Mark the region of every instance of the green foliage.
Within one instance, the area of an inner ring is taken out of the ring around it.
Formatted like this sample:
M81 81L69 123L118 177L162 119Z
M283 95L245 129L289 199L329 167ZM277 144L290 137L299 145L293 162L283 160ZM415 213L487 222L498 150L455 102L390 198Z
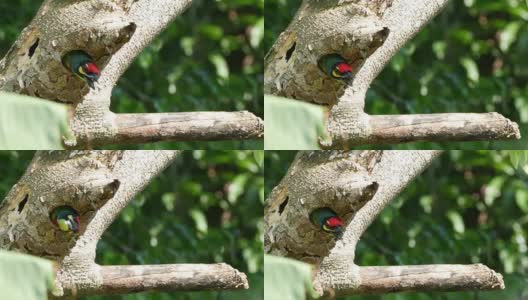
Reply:
M106 299L192 300L197 299L239 299L258 300L263 298L263 225L262 215L264 198L263 159L263 151L188 151L151 183L122 213L99 242L97 252L97 262L103 264L209 263L226 262L246 273L250 282L250 291L183 293L159 293L106 297L87 297L91 300Z
M428 168L398 195L369 228L358 244L356 259L357 265L404 265L442 263L463 264L482 263L505 275L506 290L494 292L438 293L398 294L394 295L351 297L342 299L439 299L509 299L522 300L528 297L528 206L528 175L520 168L511 163L512 155L520 155L521 153L506 151L451 151L443 154ZM266 195L279 182L293 158L294 153L289 151L266 151ZM528 162L524 161L521 165L528 166Z
M278 150L315 150L319 149L318 138L323 135L324 129L323 121L324 119L324 109L320 106L300 101L283 98L270 95L265 95L265 113L267 117L265 120L265 132L269 138L265 138L265 149Z
M250 284L250 289L245 291L185 293L156 293L102 297L96 296L83 298L87 300L119 299L152 300L196 300L200 299L259 300L263 299L263 231L264 227L262 215L264 202L263 151L197 151L186 151L127 206L98 243L96 262L103 265L181 263L212 263L225 262L246 273ZM24 172L32 156L31 152L14 152L0 151L0 191L4 196Z
M146 48L129 68L113 90L111 110L120 113L207 111L227 111L248 110L263 118L263 62L264 51L263 42L264 20L263 16L264 0L229 0L217 1L195 0L189 9L179 17ZM25 26L31 21L40 5L40 1L9 0L0 2L0 57L4 55ZM262 141L222 141L218 142L186 142L178 143L168 142L133 146L143 149L262 149ZM130 145L121 147L131 149Z
M377 148L414 149L525 149L528 141L528 59L528 25L525 17L528 12L528 7L525 1L502 1L473 0L469 1L452 1L443 12L430 23L398 53L393 58L373 84L367 94L365 111L371 114L405 114L459 112L498 112L514 121L519 123L523 139L519 141L487 142L414 143L389 146L377 146ZM301 1L267 0L265 15L266 21L265 44L268 50L282 30L286 29ZM400 80L403 78L411 78L414 80ZM361 147L367 149L373 146Z
M313 266L296 260L269 255L265 255L265 295L266 299L275 300L273 299L290 300L303 300L308 296L312 298L318 298L317 295L313 289L312 280Z
M62 137L71 137L68 127L67 107L64 105L27 96L24 96L12 93L0 92L0 129L0 149L11 149L15 150L34 149L40 150L63 149L62 142Z
M0 290L3 299L18 300L42 300L47 299L48 290L53 289L53 277L54 271L52 262L38 257L12 252L0 250Z

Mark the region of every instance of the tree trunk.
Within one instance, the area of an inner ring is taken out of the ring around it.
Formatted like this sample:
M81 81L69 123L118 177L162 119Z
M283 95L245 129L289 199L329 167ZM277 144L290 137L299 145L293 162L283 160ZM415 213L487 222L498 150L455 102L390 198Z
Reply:
M327 130L331 140L321 142L322 148L342 148L347 149L354 145L400 143L419 141L457 141L519 139L520 133L517 124L496 113L492 114L451 114L370 116L364 110L366 93L372 83L393 56L437 14L448 4L448 0L424 0L330 1L304 0L289 26L279 37L265 58L265 92L267 93L329 106L330 114L327 123ZM350 82L346 82L329 77L319 69L317 62L321 56L334 52L342 56L353 67L354 79Z
M340 295L405 291L487 289L504 288L502 276L482 265L474 266L438 265L424 266L360 267L354 264L356 246L360 238L368 227L391 200L430 164L433 159L439 155L440 151L368 151L313 151L299 152L285 176L268 197L265 209L265 251L270 254L289 257L316 264L318 270L314 281L317 291L321 294L328 293ZM346 229L341 239L336 239L333 235L323 231L310 221L309 216L313 209L328 207L338 214L343 221ZM395 274L401 277L395 279Z
M67 147L84 148L114 144L140 143L175 140L181 141L194 140L249 139L261 138L263 134L262 120L249 112L231 113L226 112L210 113L199 112L152 114L130 114L126 115L114 114L109 110L112 90L126 69L140 52L169 24L191 4L193 0L115 0L107 1L91 0L81 1L59 0L45 0L34 19L22 32L18 39L0 63L0 90L18 93L66 103L72 107L72 117L69 123L76 139L64 141ZM100 78L94 89L90 88L62 65L61 59L68 51L81 49L91 55L102 70ZM134 131L130 130L130 124L138 126Z
M201 289L230 289L247 288L247 281L244 274L225 264L201 265L118 266L101 266L95 263L96 245L104 232L132 199L156 176L172 162L179 152L175 151L54 151L36 153L26 172L8 194L0 207L0 248L26 253L54 260L59 264L53 295L58 296L69 296L116 293L129 293L153 290L158 291ZM67 205L75 209L80 215L81 225L78 233L60 231L50 220L50 214L55 207ZM142 283L137 280L143 278Z

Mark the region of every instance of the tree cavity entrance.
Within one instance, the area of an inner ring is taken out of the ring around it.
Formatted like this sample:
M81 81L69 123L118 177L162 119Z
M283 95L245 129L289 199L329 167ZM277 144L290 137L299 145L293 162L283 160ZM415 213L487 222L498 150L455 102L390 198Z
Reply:
M31 45L28 51L28 56L31 58L34 54L39 44L39 38L37 38L35 42Z
M292 55L295 50L296 46L296 42L294 42L292 46L287 50L285 58L286 58L286 61L290 61L288 60L290 59Z
M283 212L285 208L288 203L289 198L287 195L285 199L280 205L279 208L279 214L283 214L281 213Z
M21 213L25 206L28 200L29 195L27 194L25 194L24 198L19 202L18 207L18 209L17 207L19 213Z

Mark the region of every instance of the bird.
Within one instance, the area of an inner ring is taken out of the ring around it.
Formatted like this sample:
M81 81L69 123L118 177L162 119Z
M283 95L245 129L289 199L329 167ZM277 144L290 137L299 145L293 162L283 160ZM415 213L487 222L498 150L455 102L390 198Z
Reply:
M73 50L64 55L62 59L62 62L65 67L80 78L87 82L89 86L93 89L95 88L94 83L98 80L100 75L100 71L98 67L95 63L93 59L89 54L84 51L80 50Z
M309 217L312 223L319 228L326 232L333 234L336 239L341 239L343 232L343 222L339 216L331 209L327 207L319 208L311 212Z
M347 63L343 57L338 54L332 53L334 54L328 54L321 57L318 61L318 65L321 70L326 74L332 77L332 78L344 81L351 80L353 77L352 71L353 69L351 65Z
M54 209L50 215L50 218L53 224L57 226L61 231L68 232L78 232L80 227L80 218L76 210L69 206L65 205L64 206L60 206Z

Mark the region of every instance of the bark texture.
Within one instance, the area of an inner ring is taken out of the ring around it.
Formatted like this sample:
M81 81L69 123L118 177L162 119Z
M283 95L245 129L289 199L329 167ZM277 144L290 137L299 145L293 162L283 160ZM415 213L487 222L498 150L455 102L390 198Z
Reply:
M119 284L119 280L113 281L104 276L112 273L112 267L104 267L95 263L96 245L104 232L132 199L179 154L175 151L52 151L50 152L37 152L26 172L5 198L0 209L0 248L34 255L51 259L57 262L59 266L55 284L54 296L71 296L104 293L111 288L112 282ZM206 278L211 278L211 287L236 288L247 287L245 275L226 267L204 266L196 268L194 274L200 283L196 286L205 286ZM78 233L60 231L50 220L50 214L53 209L62 205L69 205L80 214L81 225ZM159 287L152 283L142 289L163 290L177 289L182 286L176 277L170 281L159 281ZM135 266L130 269L141 274L149 275L157 267L149 266ZM166 270L167 276L171 276L173 270L169 266ZM230 269L232 274L225 278L220 278L221 274L227 274ZM125 281L127 274L131 274L126 272L120 278ZM222 269L225 273L214 273Z
M245 274L237 270L226 264L173 264L171 265L153 265L131 266L105 266L101 269L103 280L101 290L103 294L124 294L151 291L187 291L220 290L248 288L248 285Z
M360 267L354 264L356 246L361 236L384 208L397 195L439 155L440 151L316 151L298 153L285 176L268 197L265 210L265 251L270 254L290 257L316 264L318 269L314 282L317 291L321 294L332 290L338 295L419 290L495 289L504 287L501 276L483 266L453 266L449 265L384 267ZM309 219L310 212L319 207L330 207L344 220L346 227L343 237L336 241L334 236L313 225ZM420 271L426 272L421 278Z
M448 0L391 0L363 1L359 0L331 1L304 0L297 13L288 27L279 37L269 52L265 60L265 92L272 94L330 106L330 113L327 123L327 130L331 139L320 143L324 149L341 148L347 149L354 145L398 143L418 141L457 141L519 139L520 133L517 124L497 114L451 114L370 116L364 110L366 93L372 83L392 57L437 14L448 4ZM353 66L355 77L351 82L345 82L331 78L317 68L317 59L328 53L338 53Z
M381 294L397 292L444 291L487 290L505 289L504 283L501 275L481 264L475 264L473 265L428 265L406 266L374 267L359 267L359 274L361 281L360 285L352 291L344 289L340 290L339 293L345 295L351 292L355 294Z
M169 23L191 5L192 0L113 0L109 1L97 0L76 1L62 0L45 0L34 19L23 31L12 47L0 63L0 90L25 94L69 104L72 110L70 125L75 135L75 140L64 141L67 147L86 148L96 145L128 143L118 133L124 129L119 125L122 118L109 110L112 90L119 78L134 59ZM233 118L227 119L220 113L213 118L227 122L231 126L204 126L201 120L187 119L181 131L186 133L185 128L200 128L204 136L217 137L219 130L224 139L246 139L263 136L263 127L258 125L261 121L258 117L246 112L245 119ZM68 51L82 49L90 54L103 71L95 89L89 89L85 83L70 72L62 65L61 59ZM152 138L137 139L137 142L148 142L160 140L192 140L197 134L179 135L162 134L144 127L143 136ZM127 115L126 119L141 123L145 117L140 115ZM255 125L251 127L237 126L239 121L244 124L249 117ZM152 118L151 122L158 121L157 126L164 128L163 120Z

